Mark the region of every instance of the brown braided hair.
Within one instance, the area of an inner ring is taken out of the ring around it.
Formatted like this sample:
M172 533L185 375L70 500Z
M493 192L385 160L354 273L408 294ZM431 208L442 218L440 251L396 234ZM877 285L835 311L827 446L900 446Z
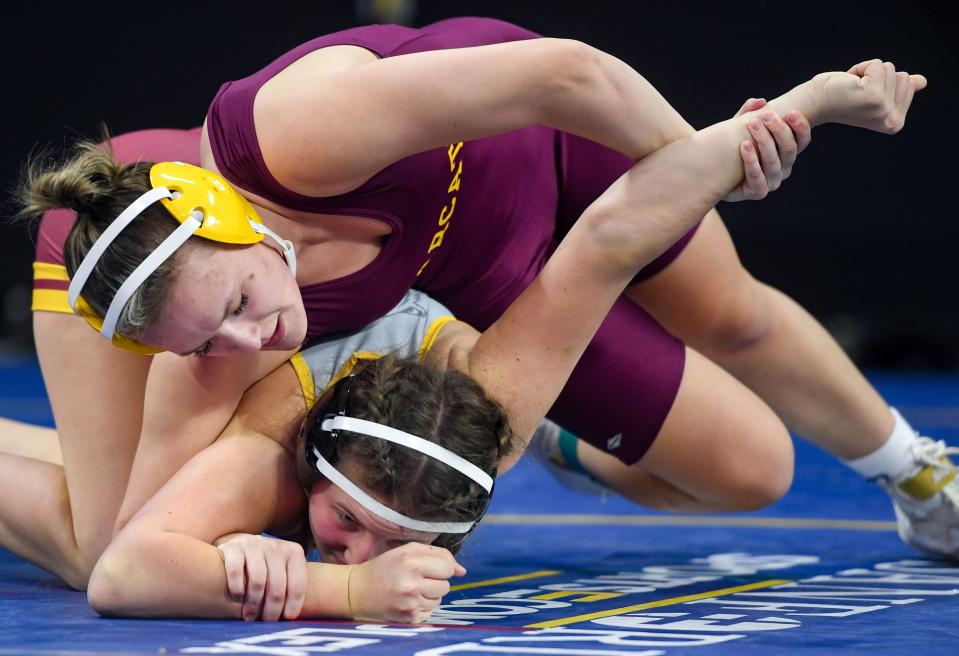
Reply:
M494 476L500 461L511 449L512 434L505 411L475 380L457 370L443 370L417 360L388 355L375 360L364 361L354 372L349 412L350 416L387 425L437 443ZM466 476L434 458L390 441L344 431L345 438L338 449L339 462L348 462L356 477L353 481L379 497L389 506L409 516L428 521L466 522L479 520L486 507L489 497L483 488ZM432 543L457 553L463 535L442 534ZM312 412L305 425L317 426ZM315 407L315 412L323 412L325 408Z
M51 209L71 209L77 212L77 219L65 242L64 255L68 273L72 277L98 237L120 213L141 195L152 188L149 178L152 162L121 164L115 157L105 130L103 144L85 140L76 144L71 155L64 162L53 160L42 153L31 158L24 168L16 194L19 210L15 219L31 218ZM179 224L160 203L154 203L117 236L97 263L82 291L82 297L103 317L118 289L134 270ZM117 327L118 334L136 339L159 319L181 258L189 249L198 247L203 240L191 239L150 275L134 294L121 314Z

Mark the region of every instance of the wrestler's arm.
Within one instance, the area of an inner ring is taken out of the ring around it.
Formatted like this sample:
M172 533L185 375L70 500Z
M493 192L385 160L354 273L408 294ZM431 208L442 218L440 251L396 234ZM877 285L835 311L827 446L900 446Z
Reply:
M243 533L253 537L265 531L282 536L301 524L306 511L305 495L296 478L296 459L291 451L306 408L293 366L282 366L246 393L231 423L218 441L195 456L151 499L110 544L91 576L87 597L99 613L112 616L233 618L286 617L362 618L405 623L423 621L422 604L410 603L420 592L420 587L464 573L447 550L414 542L391 550L359 566L367 574L354 576L352 595L347 595L350 567L341 564L304 563L301 558L291 558L284 577L275 578L272 562L255 590L249 560L245 572L227 572L222 554L215 545L225 537ZM245 594L231 594L228 577L245 582ZM372 595L360 583L361 579L378 582ZM254 594L264 605L246 603Z
M166 353L154 356L147 381L141 433L127 489L116 521L115 532L119 530L167 480L194 455L214 442L230 421L245 391L289 358L290 352L262 351L252 355L200 358Z
M415 53L347 66L325 66L321 60L294 64L261 87L254 105L254 118L261 151L272 174L286 187L305 195L328 196L354 189L386 166L406 156L429 149L533 125L545 125L591 139L638 159L666 144L692 133L692 128L638 72L616 58L578 41L545 38L475 47ZM836 111L826 97L850 97L847 87L868 79L867 68L887 68L886 77L896 77L895 70L874 59L842 73L820 74L773 101L769 108L780 115L793 109L804 113L813 127L828 120L886 131L898 122L883 109L926 83L920 76L899 75L892 83L888 101L875 103L869 92L857 94L873 107L870 121L860 122L864 107L855 102L847 106L851 113ZM357 120L357 110L362 107L362 120Z
M670 144L642 159L590 205L568 234L534 281L494 324L478 338L466 331L439 337L431 356L467 371L507 408L515 435L527 438L558 396L572 370L614 302L638 270L658 256L742 179L742 146L748 138L748 117L737 116ZM858 84L850 74L837 74L841 89L816 97L790 96L770 102L776 109L796 103L802 111L822 122L835 119L833 112L846 112L861 99L864 86L875 85L869 93L875 97L859 104L860 109L842 117L882 131L896 131L892 125L871 126L866 116L878 109L904 117L913 93L912 83L921 89L925 80L893 75L885 80L894 88L881 89L884 66L880 63L871 76L864 73ZM523 452L519 449L503 469L507 469Z
M89 601L99 613L112 616L240 618L243 602L230 596L223 559L213 542L232 533L281 532L302 521L306 500L295 476L295 460L290 450L306 408L294 369L286 364L262 380L247 393L220 439L196 455L144 506L111 543L92 574L88 591ZM345 566L309 563L304 616L346 617Z
M428 149L533 125L545 125L580 135L616 149L635 159L693 131L690 126L641 75L623 62L582 42L545 38L481 46L407 54L345 67L326 64L323 59L295 64L264 85L254 103L254 117L259 144L270 171L284 186L307 195L332 195L348 191L396 160Z
M748 137L741 118L733 118L672 143L639 161L586 209L532 283L481 336L457 323L441 331L428 357L441 365L457 367L472 376L505 407L520 445L501 467L502 473L522 454L525 442L560 393L574 367L612 305L639 269L654 259L701 218L704 213L741 180L740 146Z

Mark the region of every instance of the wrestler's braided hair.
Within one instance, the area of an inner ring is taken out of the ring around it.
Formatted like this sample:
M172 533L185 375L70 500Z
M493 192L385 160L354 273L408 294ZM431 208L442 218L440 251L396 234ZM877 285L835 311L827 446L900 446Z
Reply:
M66 240L64 247L65 264L71 277L102 232L136 199L151 188L149 172L153 162L119 163L114 155L107 135L104 130L105 142L79 141L65 160L59 161L45 153L34 154L24 168L16 196L19 206L18 219L34 217L49 210L64 209L76 211L77 219ZM148 208L113 241L97 264L82 291L83 299L103 317L118 289L134 270L179 224L160 203L155 203ZM133 295L118 319L117 333L136 339L160 318L175 272L184 255L205 240L191 239L151 274Z
M387 425L437 443L494 476L501 459L511 448L512 433L504 409L486 394L477 381L458 371L441 369L415 360L389 355L382 358L363 362L354 375L349 415ZM465 522L477 520L485 509L487 496L484 489L463 474L427 455L391 442L343 431L353 439L344 440L339 451L340 462L348 462L357 482L385 500L388 505L409 516L429 521ZM443 534L433 543L457 551L462 535Z

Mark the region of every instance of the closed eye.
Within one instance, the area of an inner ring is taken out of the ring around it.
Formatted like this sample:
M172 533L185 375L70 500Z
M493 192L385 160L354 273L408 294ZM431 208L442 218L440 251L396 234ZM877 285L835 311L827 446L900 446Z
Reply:
M248 304L249 299L247 294L241 293L240 299L240 303L236 309L232 313L233 316L237 316L241 315L246 308Z
M241 293L240 298L240 302L236 309L231 312L231 315L235 317L241 315L248 306L249 298L247 294ZM205 357L210 351L214 341L211 339L206 342L198 349L193 352L193 355L197 357Z

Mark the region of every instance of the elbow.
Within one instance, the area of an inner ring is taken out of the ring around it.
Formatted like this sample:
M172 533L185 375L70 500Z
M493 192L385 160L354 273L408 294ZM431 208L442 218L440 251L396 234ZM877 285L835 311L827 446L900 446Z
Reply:
M651 220L650 209L642 207L629 207L627 194L622 194L624 183L620 179L607 192L588 207L579 220L585 230L586 242L594 249L602 269L614 275L632 277L637 270L656 257L659 243L663 238L657 238L656 221Z
M135 562L130 553L115 541L103 554L91 574L87 588L88 602L99 615L117 617L131 615L136 604L135 595L131 589L131 584L135 580L134 573Z
M545 59L544 65L545 71L539 77L544 87L541 91L540 97L545 101L543 110L548 114L552 108L564 106L563 100L580 97L593 91L604 74L600 58L601 52L586 43L577 40L552 38L542 40L545 45L544 51Z

